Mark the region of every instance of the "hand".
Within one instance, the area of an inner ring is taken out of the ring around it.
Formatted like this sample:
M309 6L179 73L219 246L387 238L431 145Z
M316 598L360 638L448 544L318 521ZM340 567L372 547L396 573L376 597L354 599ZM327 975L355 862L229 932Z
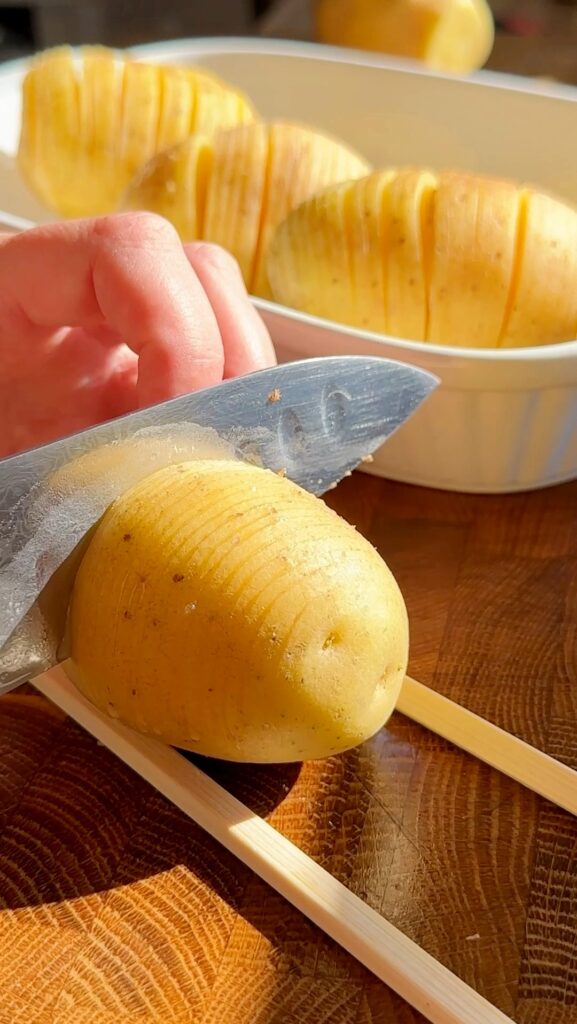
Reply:
M266 328L250 302L235 260L220 248L203 242L183 246L170 224L155 215L134 213L42 226L18 235L0 235L0 458L148 405L274 364L274 352Z

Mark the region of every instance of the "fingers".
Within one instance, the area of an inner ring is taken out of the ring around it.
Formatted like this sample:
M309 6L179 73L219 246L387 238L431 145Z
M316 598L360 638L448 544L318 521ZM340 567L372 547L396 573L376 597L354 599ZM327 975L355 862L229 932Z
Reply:
M0 373L0 458L35 445L46 443L62 436L129 412L135 408L137 357L124 346L101 345L96 336L86 334L81 328L62 332L52 347L49 358L30 362L21 378L5 380Z
M124 341L139 357L137 391L138 405L144 406L221 381L224 370L224 355L218 318L202 283L187 259L174 228L156 215L135 213L42 226L2 241L0 248L0 301L3 321L16 325L20 317L43 329L65 325L96 329L105 327ZM222 318L225 302L217 303Z
M275 365L276 359L270 336L261 318L249 298L236 260L220 247L209 243L201 242L184 245L189 261L205 290L217 320L224 349L224 376L233 377Z

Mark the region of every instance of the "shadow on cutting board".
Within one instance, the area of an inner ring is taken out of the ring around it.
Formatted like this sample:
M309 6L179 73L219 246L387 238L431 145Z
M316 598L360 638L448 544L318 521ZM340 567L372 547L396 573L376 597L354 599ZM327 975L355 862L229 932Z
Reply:
M190 872L203 884L219 890L218 863L228 857L221 847L87 733L34 693L19 691L0 699L0 945L3 949L1 911L81 899L179 867ZM237 765L194 757L190 759L259 815L268 815L284 800L298 778L300 765ZM227 899L227 884L222 894Z

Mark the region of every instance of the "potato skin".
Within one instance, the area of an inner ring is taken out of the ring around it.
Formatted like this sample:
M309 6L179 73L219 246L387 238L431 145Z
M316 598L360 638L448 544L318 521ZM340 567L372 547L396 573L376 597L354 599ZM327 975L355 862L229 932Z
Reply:
M41 52L32 59L23 83L21 130L18 153L18 168L29 187L46 206L65 217L95 216L116 211L129 182L152 157L196 133L210 137L216 131L255 119L256 113L247 97L203 68L150 64L133 60L103 46L82 46L77 55L66 45Z
M316 192L335 182L353 180L363 176L371 169L369 163L341 140L302 124L280 121L271 123L253 122L220 131L207 141L193 136L167 152L157 155L137 174L124 194L122 204L125 209L144 209L158 213L170 220L184 241L202 239L218 244L229 251L237 260L247 288L252 294L270 299L271 293L266 271L266 253L274 230L290 211Z
M408 652L408 626L404 601L394 578L374 548L321 501L272 472L237 462L198 461L165 468L143 480L113 504L99 525L78 572L70 609L71 678L95 705L135 729L208 756L248 762L286 762L327 756L357 745L377 731L392 713L405 672Z
M267 272L274 300L284 305L337 322L414 341L464 348L501 348L556 344L577 338L577 208L525 184L459 171L431 171L406 167L376 171L372 175L324 189L292 211L276 229L267 252Z
M490 7L485 0L381 0L317 0L315 7L315 20L318 39L325 43L382 52L416 59L437 70L462 74L471 72L483 66L491 53L494 42L494 23Z

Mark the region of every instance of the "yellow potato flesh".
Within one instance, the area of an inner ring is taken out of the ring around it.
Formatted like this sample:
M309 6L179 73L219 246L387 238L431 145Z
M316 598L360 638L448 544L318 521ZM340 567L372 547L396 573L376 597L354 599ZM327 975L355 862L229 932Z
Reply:
M267 272L276 302L350 325L413 340L457 347L505 347L560 343L577 338L577 210L555 198L515 183L462 172L433 172L410 169L385 170L344 186L329 188L293 211L277 228L267 253Z
M429 66L444 72L466 73L481 67L490 55L494 41L494 24L490 8L485 0L318 0L316 7L316 24L318 37L325 43L382 52L421 60Z
M280 762L327 756L359 743L379 730L394 708L407 663L408 630L404 601L390 572L370 544L323 503L275 474L236 462L197 461L162 469L135 486L112 506L99 525L78 571L70 609L71 678L94 704L133 728L202 754L241 761Z
M264 297L272 296L266 266L266 258L271 237L278 224L303 201L331 184L361 178L369 169L368 163L341 142L311 129L292 123L253 123L216 134L204 148L211 153L201 168L189 155L199 144L194 137L169 153L156 157L132 183L124 197L125 208L150 210L169 218L184 240L201 238L221 245L234 255L238 262L246 285L251 293ZM191 233L194 227L186 212L195 206L199 211L196 222L198 234ZM167 202L167 188L172 198Z
M438 6L441 13L435 26L428 38L423 55L423 60L429 67L441 71L465 74L480 68L486 63L492 51L494 43L494 23L490 5L484 0L443 0Z
M23 103L18 165L29 186L46 205L64 216L97 215L114 211L132 178L155 154L197 132L206 135L254 118L253 109L243 94L203 71L139 63L101 47L84 47L76 58L68 47L63 47L41 53L32 63L23 83Z

